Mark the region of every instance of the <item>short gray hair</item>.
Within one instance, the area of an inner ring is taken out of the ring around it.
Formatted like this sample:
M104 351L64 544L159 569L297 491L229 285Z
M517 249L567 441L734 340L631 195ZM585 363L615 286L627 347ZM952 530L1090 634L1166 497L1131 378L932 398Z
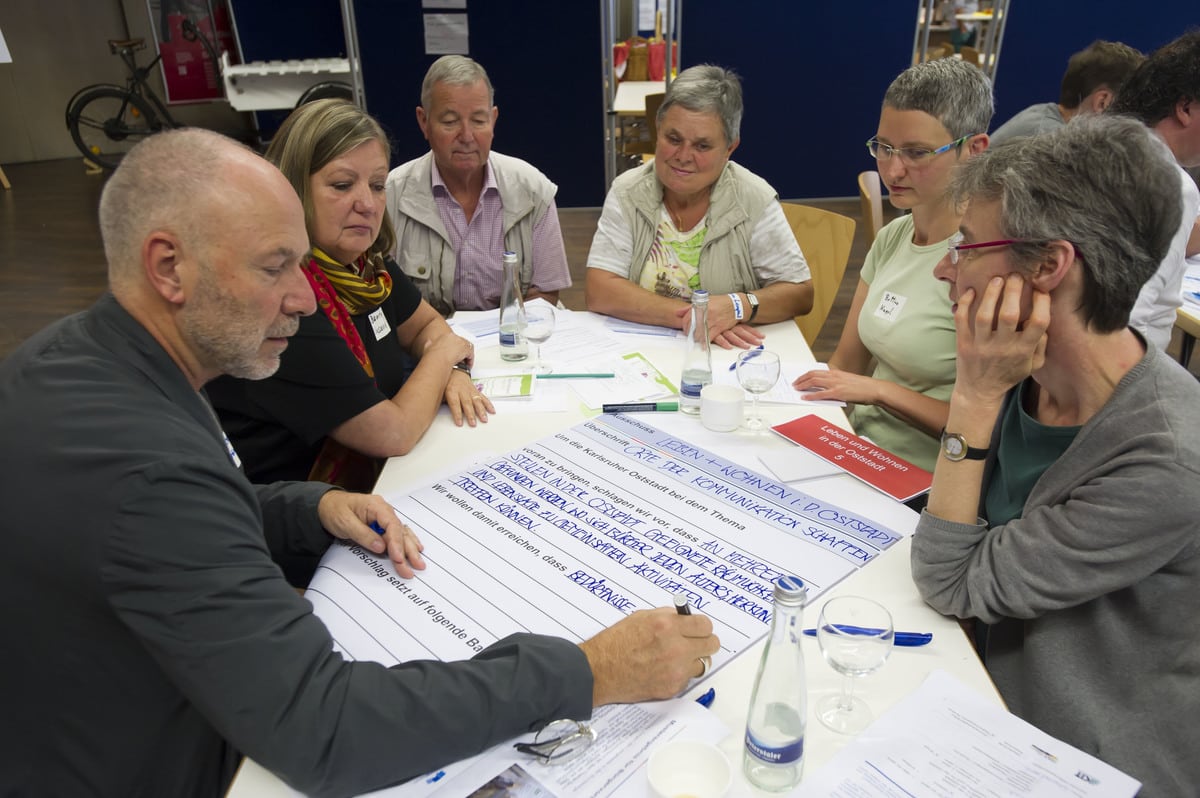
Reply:
M489 108L494 105L494 89L485 69L476 61L466 56L458 55L444 55L433 62L423 80L421 90L421 106L428 112L431 105L431 99L434 85L439 82L454 86L471 86L482 80L487 87Z
M669 86L655 120L660 123L671 106L678 105L687 110L698 113L713 112L720 118L727 146L733 146L740 136L740 125L743 114L742 92L740 79L734 72L715 65L703 64L684 69Z
M253 154L249 148L218 133L196 128L183 128L152 135L132 148L108 180L99 202L99 223L107 262L110 287L117 293L129 287L139 273L141 247L146 236L156 229L168 229L199 246L205 246L206 237L196 210L206 200L224 189L222 167L241 151Z
M950 189L955 201L1000 201L1000 236L1034 242L1013 244L1010 249L1017 263L1033 265L1044 252L1045 242L1062 239L1071 242L1082 257L1083 290L1079 308L1085 323L1099 334L1124 328L1143 284L1156 272L1182 222L1180 173L1165 145L1142 124L1130 118L1111 115L1083 115L1056 131L1018 140L990 149L960 166Z
M908 68L895 78L885 93L883 106L902 111L914 110L923 112L937 119L955 140L970 135L987 132L994 110L994 103L991 82L980 69L962 60L947 58L924 62Z

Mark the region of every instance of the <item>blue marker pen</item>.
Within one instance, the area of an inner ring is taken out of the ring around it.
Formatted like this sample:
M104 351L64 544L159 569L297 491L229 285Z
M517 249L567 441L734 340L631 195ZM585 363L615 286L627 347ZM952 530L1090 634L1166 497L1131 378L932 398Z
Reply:
M764 344L759 345L747 351L751 351L751 352L764 349ZM737 363L735 362L729 366L729 371L735 371Z
M385 529L376 522L372 521L367 525L375 532L381 536L385 534Z
M710 707L715 698L715 688L709 688L706 692L700 695L696 700L697 703L706 708Z

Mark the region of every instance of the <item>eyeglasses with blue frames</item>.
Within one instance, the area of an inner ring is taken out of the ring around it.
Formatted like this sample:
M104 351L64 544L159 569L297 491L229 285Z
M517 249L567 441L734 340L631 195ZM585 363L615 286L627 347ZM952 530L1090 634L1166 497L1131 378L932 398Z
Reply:
M881 142L874 138L869 139L866 143L870 155L878 161L888 161L896 154L905 165L912 166L933 156L943 153L960 146L971 137L978 134L969 134L933 150L912 147L904 148L896 148Z
M513 747L520 752L534 757L544 765L562 764L576 758L591 746L597 736L596 731L584 723L568 719L552 721L536 734L533 741L528 743L515 743Z

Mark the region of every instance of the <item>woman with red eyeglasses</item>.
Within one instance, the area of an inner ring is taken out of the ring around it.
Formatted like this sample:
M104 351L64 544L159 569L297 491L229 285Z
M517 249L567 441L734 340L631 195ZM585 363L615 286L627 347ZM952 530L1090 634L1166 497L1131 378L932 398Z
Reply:
M912 577L925 600L937 611L990 625L976 638L990 674L1010 710L1050 734L1103 759L1142 782L1141 797L1195 795L1200 779L1200 623L1200 424L1200 382L1128 324L1141 287L1155 273L1182 221L1180 175L1167 149L1138 120L1090 114L1058 130L1000 146L962 168L952 194L966 203L960 234L935 271L953 301L957 340L957 373L929 500L912 541Z

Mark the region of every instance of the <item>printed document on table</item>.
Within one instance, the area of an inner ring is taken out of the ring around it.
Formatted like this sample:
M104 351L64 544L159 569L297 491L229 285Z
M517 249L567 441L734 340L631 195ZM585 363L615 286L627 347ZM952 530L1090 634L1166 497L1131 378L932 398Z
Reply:
M580 381L574 382L572 387L586 406L594 410L600 410L604 404L611 404L652 401L673 398L678 392L675 383L658 369L650 360L640 353L633 352L607 362L612 367L613 379Z
M844 748L820 770L806 777L794 795L800 798L942 798L946 796L977 796L991 798L1132 798L1141 786L1136 780L1096 758L1058 740L984 699L942 670L934 670L919 689L893 707Z
M305 595L346 657L389 664L416 659L461 660L515 632L544 633L580 642L638 610L671 605L674 594L684 593L692 606L710 617L723 646L712 660L717 670L768 632L774 578L794 573L808 584L810 603L899 540L900 534L859 514L779 483L632 416L605 414L506 454L488 458L404 494L387 496L399 515L422 538L427 569L409 581L397 577L388 559L340 542L326 554ZM620 790L596 795L628 795Z
M828 370L828 365L821 363L799 366L797 372L791 375L783 373L771 389L760 395L759 401L763 403L814 406L827 406L846 407L846 402L839 400L818 400L805 398L814 394L799 392L792 387L792 383L803 373L810 370ZM714 367L714 383L725 384L741 387L735 370L727 366ZM747 401L750 401L750 396L747 392Z
M628 705L610 705L597 710L588 724L596 733L595 742L578 758L560 765L545 765L514 750L512 742L502 743L479 755L403 785L371 793L376 798L496 798L500 796L535 796L539 798L574 798L608 796L627 798L652 798L644 769L651 749L675 739L697 740L717 744L730 732L715 714L690 699L675 699L670 701ZM519 739L532 740L532 734Z

